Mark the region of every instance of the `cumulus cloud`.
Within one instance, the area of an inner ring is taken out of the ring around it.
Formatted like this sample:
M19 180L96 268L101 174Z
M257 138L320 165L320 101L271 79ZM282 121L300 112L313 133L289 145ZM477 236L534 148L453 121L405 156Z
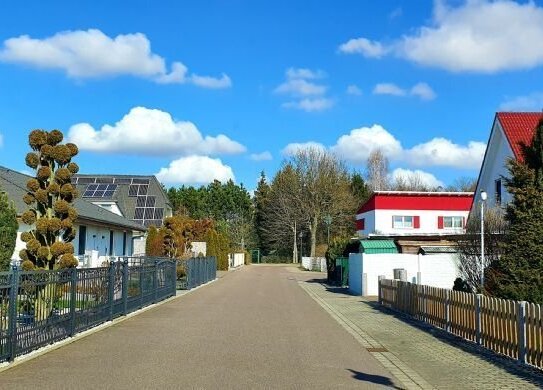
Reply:
M393 161L403 162L413 166L442 166L467 169L478 169L482 161L486 147L485 143L472 141L465 145L456 144L444 138L435 138L427 142L416 145L411 148L404 148L399 140L387 130L380 125L376 125L354 129L348 134L342 135L330 149L345 160L355 163L364 163L373 150L380 149L386 157Z
M416 84L408 90L400 87L393 83L377 83L373 90L373 93L379 95L388 95L401 97L406 96L412 96L420 98L422 100L432 100L436 98L436 94L430 86L426 83L421 82Z
M274 90L275 93L289 96L295 100L284 102L281 106L288 109L296 109L308 112L321 111L331 108L334 104L333 100L325 96L327 89L326 85L316 83L315 80L326 77L326 74L320 70L312 70L304 68L290 68L285 72L286 80Z
M420 170L412 170L401 168L397 168L390 173L390 180L393 182L401 182L409 184L420 184L426 187L430 188L445 187L444 183L436 178L433 174Z
M305 98L298 101L292 101L283 103L282 107L302 110L308 112L318 111L322 111L331 108L334 104L334 100L327 98L317 98L313 99L309 98Z
M164 155L213 154L233 154L245 152L245 147L239 143L221 134L215 137L211 136L203 136L193 122L174 120L170 114L161 110L142 107L135 107L119 121L113 125L106 124L97 130L88 123L81 123L71 126L68 133L68 139L78 145L80 149L97 152L104 152L129 154Z
M254 161L268 161L273 159L272 154L268 151L263 151L265 152L258 153L254 153L250 155L250 159Z
M161 168L156 176L160 182L171 184L207 184L216 180L223 182L235 179L231 167L222 163L221 159L213 159L209 157L192 155L180 158L171 162L167 168Z
M388 158L398 159L402 152L402 147L400 143L396 138L380 125L374 124L373 126L354 129L347 135L342 135L337 141L336 145L332 146L331 150L335 153L348 160L357 163L365 162L372 151L379 148Z
M499 109L503 111L541 111L543 108L543 92L535 92L530 94L522 96L518 96L511 98L509 98L500 105Z
M296 155L297 152L301 150L305 150L314 149L322 151L326 151L326 147L323 144L315 142L309 141L311 142L299 143L291 143L286 146L282 151L282 154L287 157Z
M27 35L6 39L0 51L0 61L27 65L43 69L59 69L64 71L69 77L78 79L106 77L112 77L122 75L128 75L150 79L156 82L165 84L174 83L180 84L189 83L207 88L225 88L231 86L231 79L225 73L219 78L189 74L186 66L180 62L173 62L168 70L164 58L152 52L150 42L145 34L139 33L118 35L112 38L97 29L65 31L43 39L32 38Z
M362 95L362 91L358 86L354 85L349 85L347 88L346 93L352 95L358 96Z
M543 39L543 8L532 1L520 3L510 0L468 0L456 7L452 6L446 0L435 0L433 16L429 24L420 27L387 45L363 37L350 40L340 46L340 50L346 53L358 53L367 57L380 58L387 54L392 54L424 66L435 67L454 72L470 72L493 73L501 71L533 68L543 64L543 47L540 43Z
M439 165L460 168L471 167L476 168L480 166L486 149L486 143L470 141L467 146L458 145L445 138L435 138L427 142L417 145L406 151L406 159L416 166L434 166Z
M360 54L368 58L381 58L390 50L380 43L375 41L371 41L366 38L355 38L348 41L344 43L339 46L339 51L343 53L350 54Z

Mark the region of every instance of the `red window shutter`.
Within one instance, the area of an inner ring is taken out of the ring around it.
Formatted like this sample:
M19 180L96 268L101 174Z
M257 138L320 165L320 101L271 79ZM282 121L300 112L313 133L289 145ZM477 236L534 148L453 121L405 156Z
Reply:
M421 228L420 227L420 216L414 216L413 219L413 224L415 229Z
M444 225L443 216L438 216L438 229L443 229L444 227Z

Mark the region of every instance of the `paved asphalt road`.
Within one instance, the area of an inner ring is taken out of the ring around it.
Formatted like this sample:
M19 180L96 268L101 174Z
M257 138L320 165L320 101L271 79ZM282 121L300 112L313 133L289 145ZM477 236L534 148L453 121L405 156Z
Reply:
M257 388L310 389L395 387L396 380L348 333L299 287L297 280L311 279L316 274L278 266L250 266L228 274L216 282L191 293L1 373L0 384L1 389L177 389L253 389Z

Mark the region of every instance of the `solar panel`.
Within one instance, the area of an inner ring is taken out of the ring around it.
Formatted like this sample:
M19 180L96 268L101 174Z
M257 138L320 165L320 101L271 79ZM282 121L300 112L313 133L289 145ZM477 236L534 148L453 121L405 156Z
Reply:
M163 213L164 209L162 208L155 208L154 211L154 219L157 219L162 220L163 218Z
M104 192L104 197L109 198L113 196L115 192L114 190L112 191L113 190L108 190Z
M112 184L113 182L113 178L107 177L98 177L100 178L96 178L96 183L103 183Z
M138 185L130 185L129 188L129 196L137 196L138 192Z
M146 203L146 198L143 196L138 196L137 199L136 203L136 207L145 207Z
M132 180L132 184L146 184L148 185L150 181L147 179L133 178Z
M136 208L135 210L135 214L134 219L143 219L144 215L144 208Z
M83 197L92 197L94 193L94 190L88 191L90 190L88 190L84 192Z
M89 184L84 192L83 197L91 197L95 198L108 197L113 197L114 193L118 186L114 184Z
M146 208L144 218L147 219L153 219L154 211L154 209L152 208Z
M141 185L139 186L138 195L145 195L147 194L148 186L149 185Z
M83 177L79 177L78 180L78 184L86 184L95 183L95 178Z
M128 178L115 178L114 181L115 184L130 184L132 183L132 179Z
M154 207L155 205L155 200L156 200L155 196L147 196L146 202L145 206L148 207Z

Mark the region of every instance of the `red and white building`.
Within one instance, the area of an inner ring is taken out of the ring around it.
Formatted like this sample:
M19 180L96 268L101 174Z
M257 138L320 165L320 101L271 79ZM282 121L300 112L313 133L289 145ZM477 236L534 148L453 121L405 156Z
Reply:
M422 192L400 191L376 191L368 201L358 209L356 219L356 228L359 236L364 237L371 235L409 235L452 234L463 233L465 225L473 199L473 192Z
M498 112L495 117L487 147L478 180L476 192L477 196L475 199L473 206L477 208L480 201L478 194L482 191L486 192L488 197L486 202L488 206L505 206L511 199L511 195L505 190L503 177L509 177L509 173L506 166L507 160L511 158L519 160L523 160L522 151L522 144L530 144L539 121L543 119L543 112Z

